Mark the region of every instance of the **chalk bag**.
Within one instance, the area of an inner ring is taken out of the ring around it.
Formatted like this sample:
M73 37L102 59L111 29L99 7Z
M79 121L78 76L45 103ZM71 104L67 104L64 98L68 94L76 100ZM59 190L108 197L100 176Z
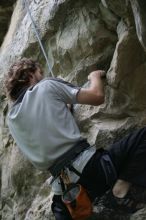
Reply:
M62 200L68 209L73 219L74 220L84 220L92 214L92 204L88 195L87 191L79 184L77 184L71 183L64 192L62 198Z

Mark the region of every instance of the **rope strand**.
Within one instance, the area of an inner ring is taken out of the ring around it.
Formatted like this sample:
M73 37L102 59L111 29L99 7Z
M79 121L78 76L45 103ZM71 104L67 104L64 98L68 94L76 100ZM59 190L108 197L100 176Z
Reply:
M42 51L44 56L49 70L53 78L54 77L55 77L51 67L49 63L49 61L47 57L46 52L43 45L41 41L41 39L38 32L36 25L31 14L31 12L29 8L29 5L27 0L23 0L26 7L28 13L30 17L34 30L35 33L37 38Z

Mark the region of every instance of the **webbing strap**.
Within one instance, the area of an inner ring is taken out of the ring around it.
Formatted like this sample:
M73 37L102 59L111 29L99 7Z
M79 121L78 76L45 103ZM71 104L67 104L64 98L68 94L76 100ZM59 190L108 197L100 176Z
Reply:
M86 149L90 147L89 143L87 143L86 139L83 139L81 140L76 143L75 144L69 151L64 154L50 167L49 167L48 171L49 170L53 177L55 177L55 178L59 176L62 169L64 169L64 168L69 166L74 159L82 152Z
M114 166L112 161L109 155L107 153L102 155L100 160L105 176L107 185L112 186L115 182L117 178L117 173Z
M74 172L74 173L80 177L81 177L81 173L71 165L68 166L68 167L70 171Z

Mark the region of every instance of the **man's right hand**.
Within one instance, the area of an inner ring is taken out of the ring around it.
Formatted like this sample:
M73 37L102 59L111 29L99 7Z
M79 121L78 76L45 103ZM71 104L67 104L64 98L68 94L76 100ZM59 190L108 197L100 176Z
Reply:
M96 70L98 71L91 72L88 76L88 80L90 80L95 77L97 78L98 77L102 78L106 76L106 72L102 70Z
M87 104L97 106L103 103L104 101L104 92L103 83L101 78L104 76L105 76L105 71L101 70L96 70L98 71L91 72L88 77L88 80L90 80L90 84L89 88L82 88L79 92L77 96L77 99L78 103L83 104Z

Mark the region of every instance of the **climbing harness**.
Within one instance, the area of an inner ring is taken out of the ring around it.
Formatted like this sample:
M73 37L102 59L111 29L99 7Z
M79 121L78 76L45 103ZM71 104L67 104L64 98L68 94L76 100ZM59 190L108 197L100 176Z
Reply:
M89 149L87 148L91 147L87 141L85 140L87 139L83 139L81 140L76 143L75 144L73 148L71 149L57 160L57 162L50 167L49 168L50 173L51 173L54 178L53 180L57 178L60 175L61 171L64 167L68 167L73 160L82 152L86 149Z
M29 5L27 0L23 0L25 5L30 18L34 29L34 31L38 40L40 46L43 54L45 58L48 68L53 78L54 77L55 77L49 62L47 57L46 52L43 45L41 41L41 39L38 32L36 25L33 18L31 14L31 12L29 8ZM36 4L36 1L35 2Z
M74 183L72 183L68 175L67 169L68 170L73 172L80 177L81 173L72 166L71 164L78 155L86 149L87 149L92 146L90 146L86 139L81 139L83 140L78 141L71 150L58 159L49 169L50 172L54 178L52 179L51 184L58 176L60 180L60 187L61 185L63 195L62 196L62 200L69 212L72 217L73 220L83 220L88 217L92 214L92 203L89 197L89 195L87 191L82 185Z

